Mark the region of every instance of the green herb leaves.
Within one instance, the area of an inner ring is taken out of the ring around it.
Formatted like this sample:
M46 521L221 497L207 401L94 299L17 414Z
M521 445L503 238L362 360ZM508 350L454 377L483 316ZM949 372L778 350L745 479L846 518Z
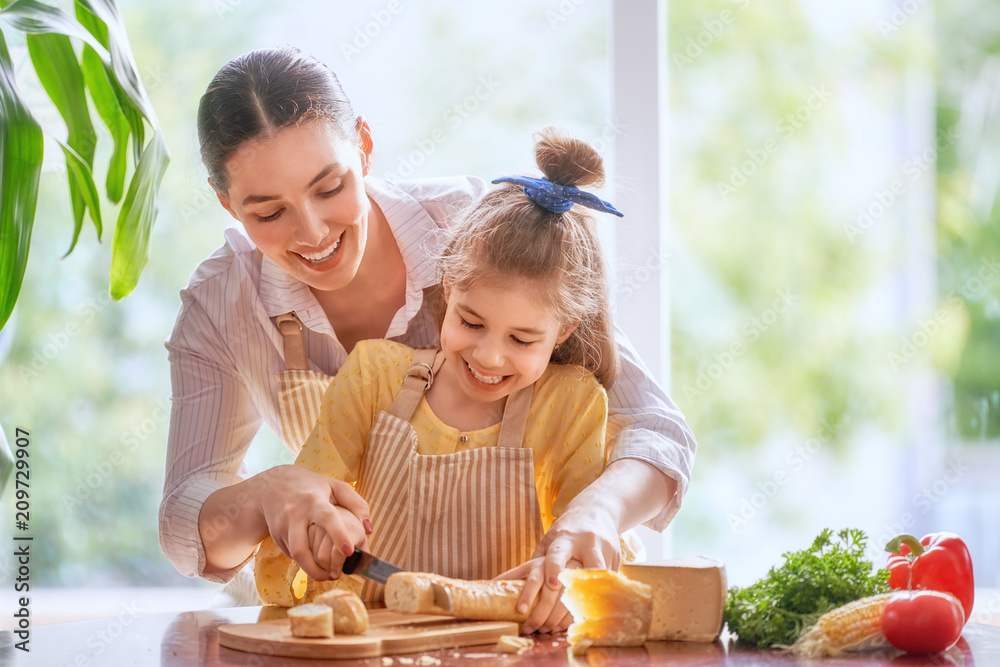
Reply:
M867 538L861 529L843 529L834 536L831 530L825 528L808 549L784 554L784 564L771 569L766 577L747 588L731 587L724 616L730 630L746 642L754 643L760 648L776 645L790 645L826 611L862 597L888 591L888 572L883 569L875 570L873 564L865 558Z

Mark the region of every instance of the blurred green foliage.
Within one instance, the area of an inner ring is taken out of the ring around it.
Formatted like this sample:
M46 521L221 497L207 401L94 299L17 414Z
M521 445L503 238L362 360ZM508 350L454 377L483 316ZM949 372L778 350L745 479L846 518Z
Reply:
M961 301L965 335L959 356L943 369L954 381L948 413L952 432L966 440L995 442L1000 436L1000 5L982 0L935 3L939 39L937 124L939 135L957 137L940 152L938 163L938 231L939 291L943 299L957 295Z

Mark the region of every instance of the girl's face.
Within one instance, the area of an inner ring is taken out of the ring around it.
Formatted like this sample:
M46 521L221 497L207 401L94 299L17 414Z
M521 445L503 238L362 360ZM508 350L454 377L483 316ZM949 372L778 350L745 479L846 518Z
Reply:
M575 326L562 326L552 317L550 309L539 297L537 285L530 281L516 278L501 285L500 281L480 282L466 290L446 287L447 306L440 334L440 343L446 359L442 372L448 372L470 399L485 402L497 401L538 380L546 368L554 348L571 334Z
M218 193L221 204L243 224L249 237L263 254L294 277L316 290L331 291L344 287L355 277L366 247L370 204L365 191L363 178L367 173L372 144L367 123L359 122L360 141L354 143L341 137L330 123L317 120L285 128L273 136L254 139L241 146L224 165L231 184L227 194Z

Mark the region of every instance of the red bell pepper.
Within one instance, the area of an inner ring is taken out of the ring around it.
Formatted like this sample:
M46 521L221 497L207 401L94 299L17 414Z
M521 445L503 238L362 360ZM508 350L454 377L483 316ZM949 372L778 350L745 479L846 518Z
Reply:
M909 535L898 535L885 547L891 554L888 559L887 568L890 574L888 583L891 588L902 590L916 590L923 589L951 593L961 602L967 622L971 614L974 600L974 583L971 556L965 543L954 533L940 532L924 536L920 541Z

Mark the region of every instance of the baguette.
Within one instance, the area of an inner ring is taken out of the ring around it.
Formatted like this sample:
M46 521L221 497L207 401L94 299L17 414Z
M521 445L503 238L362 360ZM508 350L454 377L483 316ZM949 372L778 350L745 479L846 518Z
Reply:
M302 638L329 638L334 635L333 612L329 606L316 604L307 604L291 608L286 612L290 623L290 629L292 636Z
M369 628L369 617L366 607L360 598L353 592L346 590L333 589L317 595L313 602L331 607L333 614L333 626L335 634L363 634Z
M385 604L390 609L408 613L449 615L459 618L478 620L523 622L529 618L531 611L521 613L517 611L517 604L523 592L525 584L524 580L460 580L427 573L399 572L390 576L385 586ZM435 587L441 589L451 598L451 611L435 603Z

